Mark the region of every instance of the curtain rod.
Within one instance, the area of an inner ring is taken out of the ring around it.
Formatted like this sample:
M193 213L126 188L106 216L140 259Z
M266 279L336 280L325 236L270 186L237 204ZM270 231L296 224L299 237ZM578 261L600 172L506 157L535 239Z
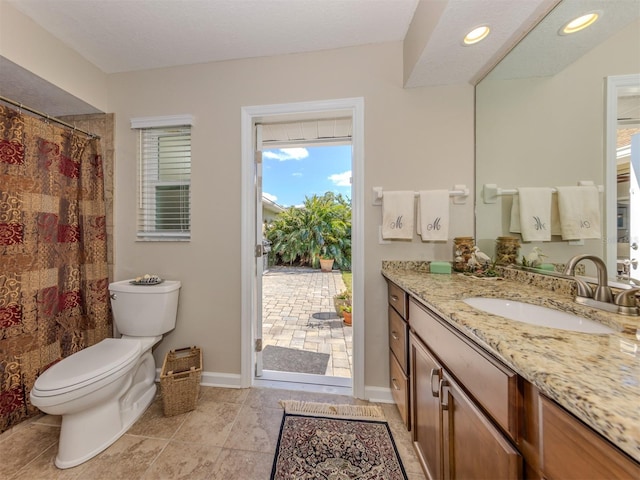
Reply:
M20 103L0 95L0 101L7 103L34 114L44 118L48 121L52 121L59 124L78 132L82 133L92 138L98 139L102 138L100 136L90 132L86 131L57 118L24 105Z

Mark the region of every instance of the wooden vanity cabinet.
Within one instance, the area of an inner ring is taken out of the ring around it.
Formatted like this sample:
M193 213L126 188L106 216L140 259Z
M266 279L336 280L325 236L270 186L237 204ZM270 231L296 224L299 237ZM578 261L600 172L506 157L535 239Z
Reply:
M411 419L413 444L420 462L428 478L432 480L444 478L443 472L442 433L442 418L440 402L440 381L442 377L442 367L418 337L412 332L410 338L411 392Z
M555 403L544 396L539 395L539 404L541 451L540 459L542 474L546 480L623 479L640 479L640 465L620 451L614 446L580 421Z
M472 479L520 479L533 480L640 479L640 464L559 405L540 393L536 387L512 371L421 303L410 297L396 285L389 281L389 336L392 392L401 414L411 429L414 446L427 478L431 480Z
M409 363L409 330L407 322L408 316L408 296L405 291L389 280L388 285L388 323L389 357L390 386L393 398L402 419L407 429L411 429L410 412L409 381L410 368Z
M487 478L516 479L522 478L523 459L512 443L509 437L517 435L517 375L480 352L452 331L423 306L411 299L409 303L412 427L414 445L426 474L431 480ZM504 427L504 433L496 424Z

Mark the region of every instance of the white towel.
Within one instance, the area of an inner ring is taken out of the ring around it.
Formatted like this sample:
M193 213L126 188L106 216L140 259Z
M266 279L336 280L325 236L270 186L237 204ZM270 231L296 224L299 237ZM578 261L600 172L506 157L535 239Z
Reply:
M418 202L418 215L417 232L421 237L423 241L444 241L448 240L449 213L449 190L432 190L430 191L420 191Z
M551 205L552 189L548 187L526 187L518 189L520 218L520 224L522 240L526 242L533 241L551 241Z
M385 191L383 195L383 202L382 235L383 239L413 239L414 223L414 193L405 191Z
M509 231L512 233L521 233L519 197L518 195L513 195L510 220L510 227ZM554 193L551 198L551 235L561 235L561 229L559 215L559 211L557 195Z
M514 233L521 233L520 217L519 196L517 195L512 195L512 202L510 218L510 225L509 232Z
M601 239L600 212L600 196L597 186L569 186L567 187L556 187L558 192L558 201L559 213L562 235L563 240L594 239Z
M558 196L555 192L552 196L551 205L551 235L561 235L561 227L559 215Z

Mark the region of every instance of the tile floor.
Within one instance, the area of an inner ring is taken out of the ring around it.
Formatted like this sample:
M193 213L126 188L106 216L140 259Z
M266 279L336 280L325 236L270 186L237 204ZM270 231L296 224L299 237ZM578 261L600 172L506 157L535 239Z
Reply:
M291 399L332 403L367 403L349 397L298 391L263 388L237 389L202 387L197 407L194 411L172 417L163 417L161 399L157 399L138 422L122 437L106 450L86 463L70 469L60 470L54 466L59 430L59 417L42 416L23 423L0 435L0 449L2 453L0 479L52 480L56 479L131 480L142 479L147 480L182 479L269 480L282 414L278 400ZM410 440L410 434L405 429L394 405L384 404L383 408L407 473L410 480L424 479Z
M322 272L318 269L274 266L263 275L263 346L272 345L328 354L330 355L325 375L340 377L351 378L352 358L352 327L344 325L340 317L336 315L333 297L346 289L340 271Z

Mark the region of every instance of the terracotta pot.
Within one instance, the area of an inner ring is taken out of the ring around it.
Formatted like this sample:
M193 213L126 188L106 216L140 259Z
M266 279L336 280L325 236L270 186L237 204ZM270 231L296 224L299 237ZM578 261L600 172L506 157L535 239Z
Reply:
M320 263L321 271L324 272L330 272L332 269L334 261L334 259L328 259L320 258Z
M343 321L345 324L346 325L352 325L352 312L343 312Z

